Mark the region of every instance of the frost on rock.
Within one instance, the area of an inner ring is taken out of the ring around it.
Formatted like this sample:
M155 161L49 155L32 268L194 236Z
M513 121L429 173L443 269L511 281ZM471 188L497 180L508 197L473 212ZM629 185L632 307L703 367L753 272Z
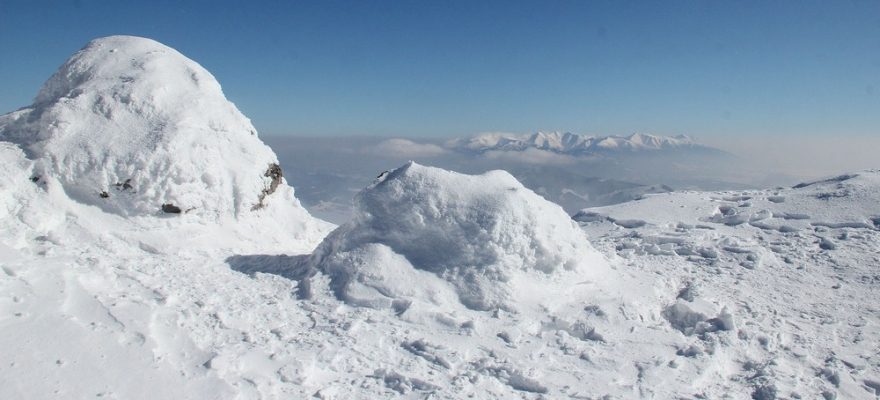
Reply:
M164 213L185 213L203 216L236 216L265 207L283 180L276 156L257 136L253 125L224 95L219 84L207 70L173 49L149 39L127 36L113 36L93 40L64 63L39 91L32 105L0 117L0 140L14 142L23 148L39 173L55 176L72 199L123 215L151 215Z
M604 262L589 244L584 234L562 209L526 188L507 172L494 171L472 176L411 163L384 174L355 197L356 215L352 221L340 227L328 236L307 262L314 268L330 276L335 294L344 300L366 305L411 299L440 304L447 292L467 307L480 310L508 308L517 295L511 291L512 281L523 274L532 274L536 277L551 277L564 271L586 271Z
M263 189L259 196L259 202L252 207L252 210L257 210L265 207L264 201L266 200L266 196L270 195L275 192L281 182L282 182L283 174L281 167L276 163L271 163L263 176L270 179L269 186Z

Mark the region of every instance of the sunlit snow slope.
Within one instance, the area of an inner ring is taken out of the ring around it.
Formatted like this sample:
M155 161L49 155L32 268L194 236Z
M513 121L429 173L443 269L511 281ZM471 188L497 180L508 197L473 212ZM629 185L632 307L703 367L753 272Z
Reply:
M218 354L204 345L220 337L187 321L187 308L197 304L203 310L221 306L224 312L258 313L266 297L287 291L288 283L266 286L229 269L223 260L234 253L297 254L310 251L332 226L312 217L300 206L279 170L270 167L277 161L272 151L260 142L249 122L223 96L215 79L197 64L169 48L149 39L118 36L94 40L67 61L40 91L34 105L0 117L0 311L0 398L199 398L232 397L241 392L214 374L199 373L206 359ZM228 294L238 291L243 297L235 299ZM282 314L272 319L290 320Z

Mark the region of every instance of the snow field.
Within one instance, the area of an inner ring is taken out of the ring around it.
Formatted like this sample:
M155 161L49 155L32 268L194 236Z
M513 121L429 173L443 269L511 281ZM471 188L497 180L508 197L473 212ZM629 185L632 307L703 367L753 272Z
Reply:
M786 189L719 193L690 192L652 195L643 200L609 207L584 210L580 215L582 227L590 233L597 248L614 253L643 269L678 281L678 295L664 307L663 316L686 334L698 334L704 327L717 328L725 309L734 322L736 337L724 346L733 363L720 371L719 381L741 382L753 398L875 398L876 391L871 385L877 377L877 305L869 300L877 297L880 228L873 223L879 210L876 201L867 200L880 196L880 176L875 170ZM719 363L719 358L706 352L703 339L682 352L689 357L708 357ZM639 227L627 228L613 223L621 218L643 221ZM684 262L684 268L668 270L668 264Z

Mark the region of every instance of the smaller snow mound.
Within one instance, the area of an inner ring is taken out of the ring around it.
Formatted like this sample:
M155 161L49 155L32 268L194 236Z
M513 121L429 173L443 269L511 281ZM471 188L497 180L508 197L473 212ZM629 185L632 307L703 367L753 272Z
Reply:
M356 215L353 221L340 227L326 238L309 260L310 265L330 276L336 293L341 299L364 305L363 293L379 292L390 299L413 296L423 301L436 303L443 291L417 278L423 274L440 278L452 284L460 302L469 308L483 310L508 307L515 296L511 291L510 281L517 274L534 272L538 276L549 276L559 272L580 270L584 266L599 266L601 258L589 244L584 234L560 207L541 198L504 171L492 171L476 177L411 163L383 174L371 185L358 194L355 200ZM394 282L403 278L415 286L408 288Z

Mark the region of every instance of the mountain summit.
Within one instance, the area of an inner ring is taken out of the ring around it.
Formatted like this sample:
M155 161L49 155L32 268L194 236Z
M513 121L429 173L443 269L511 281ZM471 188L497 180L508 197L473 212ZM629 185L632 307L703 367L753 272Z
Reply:
M36 174L57 177L67 193L77 200L122 215L142 215L168 213L190 213L202 216L236 216L266 207L276 189L291 190L283 181L277 158L271 149L259 140L251 123L224 95L218 82L207 70L170 47L149 39L130 36L112 36L93 40L67 60L41 88L32 105L0 117L0 139L17 143L36 164Z
M638 133L627 136L593 136L568 132L537 132L529 135L525 135L505 133L486 133L477 135L473 137L453 140L447 143L448 147L461 151L474 152L480 153L490 151L523 151L531 148L573 155L584 155L600 153L697 149L718 151L711 148L697 143L688 136L680 135L669 137Z

